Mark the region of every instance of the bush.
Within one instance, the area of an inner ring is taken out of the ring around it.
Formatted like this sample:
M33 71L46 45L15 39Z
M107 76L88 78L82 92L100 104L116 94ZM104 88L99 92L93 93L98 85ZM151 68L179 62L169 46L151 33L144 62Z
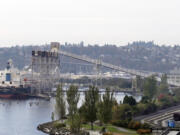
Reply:
M138 111L140 115L148 114L156 111L157 110L157 106L153 103L149 103L143 104L144 103L139 103L137 106Z
M128 125L129 130L130 129L134 129L137 130L145 126L142 126L145 124L142 124L138 121L130 121Z
M103 135L112 135L114 134L110 132L107 132L103 133Z
M144 129L150 129L151 127L149 124L145 123L143 124L141 124L141 128Z
M177 102L173 99L175 98L169 95L161 94L160 94L158 98L158 102L160 109L164 109L171 106L175 104L174 101Z
M129 121L127 120L114 120L110 122L112 123L111 124L116 126L123 127L128 127L128 125Z
M76 114L72 117L74 117L73 120L73 122L69 122L70 124L69 123L70 129L73 133L77 133L81 131L80 130L82 122L81 118L79 114ZM70 118L69 121L71 120Z
M133 106L137 104L135 98L134 100L133 96L128 96L126 95L123 100L123 104L128 104Z
M66 124L64 123L55 122L53 125L54 128L59 128L57 129L64 127L66 127Z
M149 124L146 123L142 124L140 122L136 121L130 121L128 125L128 128L131 129L136 129L134 130L143 129L150 129L151 128Z
M151 130L149 129L138 129L137 132L139 134L150 134L151 132Z
M128 104L120 104L122 105L114 106L113 109L112 121L116 121L119 120L119 122L124 121L130 121L132 117L132 107Z
M140 128L141 126L140 122L136 121L136 123L135 121L132 127L132 128L136 130Z
M105 133L106 132L106 128L104 127L102 127L100 132L103 133Z
M130 121L128 125L128 128L131 129L132 129L134 122L135 121Z

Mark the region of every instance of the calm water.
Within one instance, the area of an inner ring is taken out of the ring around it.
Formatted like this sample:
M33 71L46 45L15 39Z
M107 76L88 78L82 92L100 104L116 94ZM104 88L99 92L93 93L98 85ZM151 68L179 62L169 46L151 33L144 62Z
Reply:
M51 119L51 114L54 109L54 99L52 99L49 101L41 100L36 100L26 100L22 101L14 100L0 100L0 135L46 135L36 129L38 124L50 121ZM118 101L122 101L125 95L122 93L120 93L116 95L115 96ZM83 101L83 95L81 95L79 106L80 106ZM140 100L140 96L137 96L136 99L139 100Z

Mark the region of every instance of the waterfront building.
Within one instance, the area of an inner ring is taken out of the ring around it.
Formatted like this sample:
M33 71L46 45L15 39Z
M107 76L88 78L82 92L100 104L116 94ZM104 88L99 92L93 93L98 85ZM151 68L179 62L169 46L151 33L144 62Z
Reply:
M180 69L176 68L173 70L171 70L167 76L168 78L168 82L169 84L173 84L177 86L180 86Z

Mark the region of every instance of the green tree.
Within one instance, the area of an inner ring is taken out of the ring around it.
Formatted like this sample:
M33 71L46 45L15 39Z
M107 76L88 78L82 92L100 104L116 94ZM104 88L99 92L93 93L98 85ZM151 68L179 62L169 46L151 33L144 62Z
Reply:
M111 92L109 88L106 88L106 91L102 98L102 100L101 98L98 104L98 107L97 116L99 120L103 123L108 123L112 118L112 109L115 98L114 100L113 95L114 92L112 90Z
M155 94L156 94L157 90L157 82L155 76L151 76L147 78L146 78L143 89L144 96L147 96L151 101L153 99Z
M140 76L136 76L137 89L141 91L143 89L144 79L143 80Z
M180 100L180 88L175 88L177 89L173 89L174 96L177 102L179 102Z
M97 119L96 115L97 111L97 106L96 106L99 99L99 92L98 88L97 88L94 86L90 86L88 91L86 92L85 93L85 101L84 105L85 109L84 107L85 114L84 112L86 120L90 122L91 122L91 128L93 131L93 122Z
M51 120L54 121L54 112L52 112L51 115Z
M169 90L167 80L167 76L165 73L163 76L162 74L161 81L161 82L158 88L158 92L159 94L163 93L164 94L168 94L169 92Z
M140 102L142 103L137 104L137 109L139 114L143 115L151 113L156 111L157 109L157 108L156 104L152 103L144 103Z
M167 74L163 74L161 78L161 83L166 84L167 84Z
M128 104L123 104L116 106L113 110L113 119L112 117L113 121L126 121L124 120L130 121L132 116L132 109L130 105Z
M132 96L128 96L126 95L123 100L123 104L125 104L134 105L132 106L136 105L136 101Z
M79 133L81 128L82 122L82 118L80 114L81 113L77 113L73 115L73 122L70 122L70 128L73 133Z
M68 109L69 115L68 119L70 124L70 127L71 131L75 133L80 131L80 128L79 123L81 123L80 121L80 117L79 115L77 106L79 99L80 96L78 92L78 87L73 85L71 85L67 91L66 93L67 97Z
M149 98L147 96L143 96L140 102L145 104L149 102Z
M55 104L56 113L58 117L58 119L61 119L65 116L66 112L66 105L64 97L63 89L62 88L62 84L61 84L59 85L58 86L57 90L56 94L57 92L56 97L56 106Z

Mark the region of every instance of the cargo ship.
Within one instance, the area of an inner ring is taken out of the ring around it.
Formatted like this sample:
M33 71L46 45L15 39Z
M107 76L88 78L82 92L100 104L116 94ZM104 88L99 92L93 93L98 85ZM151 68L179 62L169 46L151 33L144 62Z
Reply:
M52 88L57 87L59 79L59 70L60 60L59 55L58 53L60 44L57 42L52 42L51 45L51 50L49 51L32 51L32 61L31 65L27 66L26 66L21 70L18 69L13 66L13 62L12 59L8 60L6 68L4 70L0 70L0 98L27 98L31 97L42 98L49 98L49 94L51 96Z
M12 63L12 59L8 60L7 65L5 69L0 71L0 98L7 99L26 99L32 97L30 93L31 93L31 88L22 84L25 82L22 82L27 80L22 80L23 72L20 72L16 67L15 69Z
M15 87L17 88L13 87L0 87L0 98L7 99L27 99L32 97L34 97L30 95L30 86L29 88L25 88Z

